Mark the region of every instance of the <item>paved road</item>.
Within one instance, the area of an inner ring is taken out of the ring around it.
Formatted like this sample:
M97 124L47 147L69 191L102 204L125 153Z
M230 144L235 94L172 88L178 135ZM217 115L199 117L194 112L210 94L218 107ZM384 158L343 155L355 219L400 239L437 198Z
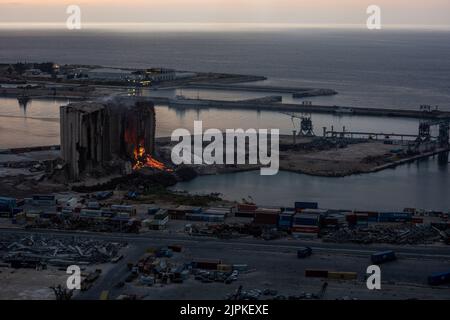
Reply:
M248 237L239 239L223 240L207 237L193 237L182 233L152 232L140 234L114 234L83 232L75 232L44 230L22 230L0 229L0 234L21 234L25 235L35 234L59 237L85 237L104 240L113 242L124 241L128 243L123 259L116 264L111 263L89 291L79 293L75 298L84 300L99 299L102 290L109 290L111 298L117 297L124 290L115 288L116 284L125 280L129 273L127 266L127 262L137 262L148 247L166 246L170 244L181 244L190 251L193 256L215 258L224 257L231 262L246 263L253 266L266 266L257 270L265 277L288 277L279 279L279 283L283 283L283 288L290 285L288 279L297 278L293 275L303 274L305 267L329 269L350 270L363 274L369 262L369 255L374 252L387 249L394 249L400 258L400 262L384 267L385 280L390 280L424 284L426 273L443 269L450 263L450 246L439 245L423 246L366 245L325 243L314 241L286 240L265 241ZM320 254L308 260L307 264L294 257L297 248L305 245L312 247L314 251ZM250 277L247 286L254 284Z
M209 237L195 237L184 234L160 232L156 231L146 233L138 234L101 233L46 230L28 230L0 229L0 233L29 234L37 234L57 236L85 237L101 239L112 241L124 241L130 244L138 244L159 245L163 246L171 244L195 244L207 248L214 248L229 247L239 249L244 248L259 251L265 251L270 252L282 250L296 249L301 246L310 246L316 251L327 253L338 253L357 256L366 255L382 250L392 249L404 257L439 259L450 259L450 246L440 245L397 245L381 244L365 245L342 243L329 243L317 241L293 240L288 240L284 239L280 240L267 241L251 238L245 238L225 240Z

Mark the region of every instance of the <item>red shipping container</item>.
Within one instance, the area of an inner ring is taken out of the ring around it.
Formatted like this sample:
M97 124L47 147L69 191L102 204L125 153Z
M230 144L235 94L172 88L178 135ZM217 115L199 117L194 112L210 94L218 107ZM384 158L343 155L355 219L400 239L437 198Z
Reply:
M423 222L423 218L419 217L412 217L412 223L418 224L422 224Z
M242 211L246 212L251 211L255 211L258 207L256 205L252 204L238 204L238 211Z
M295 233L295 232L302 233L318 233L319 231L319 227L313 226L300 226L296 225L292 227L291 231Z

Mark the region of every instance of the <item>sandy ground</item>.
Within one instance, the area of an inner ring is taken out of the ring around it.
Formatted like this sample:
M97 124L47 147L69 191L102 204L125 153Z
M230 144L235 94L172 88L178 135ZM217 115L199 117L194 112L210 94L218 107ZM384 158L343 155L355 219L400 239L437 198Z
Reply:
M342 176L360 173L368 172L378 165L377 163L366 163L362 160L367 157L381 157L387 154L397 146L386 145L381 142L368 142L366 143L353 144L341 149L334 149L308 153L291 151L287 152L280 152L280 169L290 171L294 171L313 175L326 176Z
M64 271L61 271L56 268L49 268L46 270L37 271L33 269L20 269L0 268L0 281L1 285L0 296L0 300L54 300L55 298L54 294L50 286L61 284L61 285L65 284L67 277Z

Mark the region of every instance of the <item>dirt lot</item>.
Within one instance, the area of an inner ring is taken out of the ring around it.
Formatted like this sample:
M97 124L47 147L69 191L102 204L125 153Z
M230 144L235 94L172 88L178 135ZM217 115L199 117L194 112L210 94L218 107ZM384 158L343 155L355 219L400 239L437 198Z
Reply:
M56 268L50 268L46 270L37 271L33 269L22 269L0 268L0 281L1 285L0 296L0 300L54 300L55 298L54 294L50 286L61 284L61 285L65 284L67 277L64 271L61 271Z
M381 142L374 142L351 144L343 148L335 148L327 150L313 152L285 151L280 151L280 169L288 171L294 171L312 175L325 176L344 176L359 173L369 172L381 163L374 162L365 162L364 159L368 157L378 157L382 158L396 147L390 145L386 145Z

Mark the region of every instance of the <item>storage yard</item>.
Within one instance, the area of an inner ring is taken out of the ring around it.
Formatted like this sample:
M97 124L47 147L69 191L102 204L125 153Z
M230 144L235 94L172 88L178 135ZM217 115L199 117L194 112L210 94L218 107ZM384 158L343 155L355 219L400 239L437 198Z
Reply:
M450 226L447 213L426 211L407 208L402 212L359 212L321 208L317 202L296 202L290 207L260 207L252 203L224 204L206 207L199 206L141 203L137 194L125 194L121 196L115 192L96 192L91 194L39 195L24 199L1 198L3 216L1 236L2 267L0 277L17 281L17 290L9 289L10 298L19 298L26 294L20 284L21 270L45 274L46 284L41 298L51 298L48 288L59 283L59 270L74 263L85 268L85 279L94 279L80 292L73 292L73 299L98 299L106 290L108 299L232 299L237 297L253 299L370 299L449 298ZM394 259L382 264L382 291L369 291L365 285L366 269L374 260L373 254L388 249L396 254ZM313 249L305 254L298 252L306 246Z

